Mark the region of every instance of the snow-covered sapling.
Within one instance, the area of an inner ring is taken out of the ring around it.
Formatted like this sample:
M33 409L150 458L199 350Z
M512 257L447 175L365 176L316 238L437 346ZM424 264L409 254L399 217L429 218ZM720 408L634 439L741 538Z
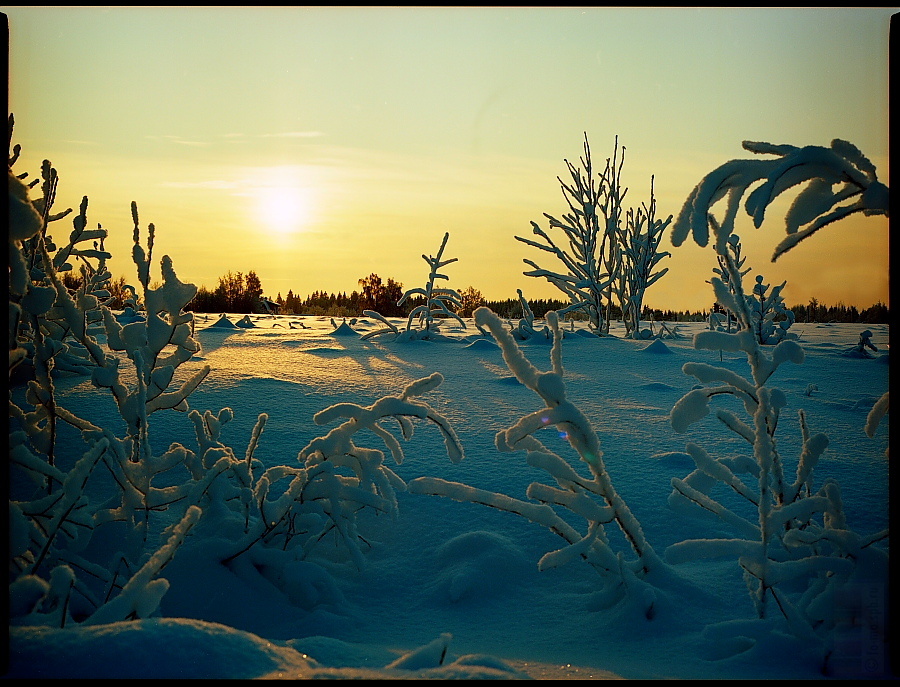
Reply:
M841 355L845 357L870 359L874 357L870 351L878 352L878 348L871 341L873 334L870 330L866 329L860 333L858 342L853 346L843 351Z
M577 559L584 560L599 572L604 583L602 594L609 606L629 596L649 619L655 612L656 590L645 579L648 573L665 567L646 539L641 525L614 487L604 462L599 438L586 417L566 396L558 313L548 312L547 320L553 334L553 344L550 354L552 370L542 373L527 359L499 317L484 306L474 312L476 322L490 330L501 348L507 366L520 382L540 397L545 407L525 416L514 425L497 433L494 443L501 452L524 451L529 465L546 471L556 485L533 482L527 490L528 501L454 482L433 478L418 478L409 483L409 492L442 496L463 502L480 503L519 515L548 529L568 542L563 548L545 554L538 563L540 569L556 567ZM581 476L570 464L540 441L536 435L544 428L555 428L588 467L591 477ZM628 551L615 551L604 528L614 522L626 539ZM579 532L556 508L564 509L586 521L586 532Z
M790 478L776 440L779 419L788 399L782 391L769 385L769 379L784 362L803 363L803 350L795 341L783 340L767 355L752 329L754 319L737 279L738 269L729 255L725 262L733 277L730 285L715 277L712 281L718 302L735 315L741 329L735 333L704 331L695 335L694 348L745 353L750 367L750 379L730 370L701 363L686 363L682 369L701 383L676 403L669 417L674 430L682 433L709 413L709 401L728 394L739 400L749 416L746 421L730 410L719 409L715 416L749 448L745 455L716 457L695 443L688 443L687 450L697 467L686 479L673 478L669 504L678 511L688 506L713 514L735 530L735 538L686 540L666 549L666 559L673 564L707 558L737 558L760 620L772 616L771 603L797 637L821 646L825 662L831 650L836 623L834 597L859 569L886 570L886 554L873 545L887 536L887 530L867 536L858 535L847 526L838 483L828 479L818 490L813 485L813 471L829 443L825 434L811 434L804 411L798 412L802 440L794 478ZM712 492L717 486L741 496L749 513ZM738 284L734 294L728 286Z
M448 456L453 463L464 458L464 449L448 419L417 398L441 385L443 378L438 372L406 385L400 395L383 397L368 407L352 403L338 403L320 411L312 419L320 425L347 418L326 434L310 441L297 455L299 466L275 466L255 475L249 460L237 485L245 494L231 503L241 504L242 531L222 553L222 561L229 563L249 552L252 559L256 544L271 544L304 558L327 536L332 535L343 545L357 567L362 568L364 563L358 519L361 511L368 508L391 515L398 513L396 492L406 490L406 483L386 465L384 450L357 445L359 432L370 432L383 442L397 465L404 460L403 448L397 438L384 426L385 422L398 423L402 439L411 439L414 429L413 419L426 420L436 425L442 434Z
M640 317L642 299L647 288L667 271L652 272L659 261L668 254L657 250L663 232L672 218L662 221L655 219L656 204L651 190L650 206L626 213L623 203L627 190L621 187L621 173L624 162L624 146L620 157L617 137L612 159L607 159L604 171L595 178L588 139L585 133L583 155L580 168L565 160L572 180L568 183L558 178L569 212L560 219L545 213L550 229L562 230L567 245L558 246L536 222L532 222L533 232L542 242L516 236L520 242L551 254L562 264L562 271L549 270L528 259L522 260L533 268L524 275L545 278L568 297L570 304L557 312L561 315L573 311L581 311L587 315L590 328L600 335L608 334L613 293L619 297L628 333L633 332L635 319Z
M644 297L647 289L667 273L668 267L655 271L658 264L665 258L670 256L669 252L658 250L665 230L672 220L672 214L665 220L656 219L656 203L652 176L651 178L650 204L636 209L628 208L624 226L618 227L616 249L621 254L617 263L619 268L613 283L613 290L617 294L624 324L626 328L626 338L644 338L640 325Z
M445 233L440 248L435 256L421 255L431 269L425 287L417 287L406 291L398 302L398 306L418 296L425 302L415 306L408 315L406 329L401 331L378 312L368 310L363 313L382 322L386 327L366 334L361 338L368 339L382 334L393 333L396 341L423 340L436 339L440 337L439 331L442 321L447 318L455 320L465 329L466 323L453 311L462 307L460 294L453 289L441 288L434 283L438 280L449 280L447 276L437 271L445 266L458 260L458 258L441 259L449 237L449 233Z
M752 293L745 295L752 324L751 328L760 344L773 345L785 339L798 337L788 331L795 321L794 313L787 308L781 293L786 285L786 281L770 291L762 275L756 275ZM750 271L750 267L743 269L746 258L742 254L740 238L737 234L731 234L726 242L724 247L727 254L717 254L718 266L713 270L721 281L726 284L732 294L738 293L738 285L743 292L742 279ZM737 323L733 314L726 310L725 315L727 322L726 331L730 332ZM714 217L710 217L709 221L715 232L722 231ZM730 260L733 264L733 269L726 264Z
M547 339L551 339L551 334L549 329L546 325L541 331L535 329L534 324L535 317L521 289L517 289L518 298L523 311L523 315L515 326L510 325L513 336L518 340L525 341L539 335ZM480 323L478 328L481 329Z

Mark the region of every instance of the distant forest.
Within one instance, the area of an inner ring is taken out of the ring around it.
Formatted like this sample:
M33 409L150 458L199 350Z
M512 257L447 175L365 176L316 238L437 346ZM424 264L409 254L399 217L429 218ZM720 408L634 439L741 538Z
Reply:
M273 300L266 297L259 277L251 270L247 275L228 273L219 279L217 287L211 290L202 285L186 310L201 313L238 314L267 312L263 301L276 305L280 314L321 315L336 317L359 317L364 310L374 310L386 316L405 317L411 309L422 302L422 298L409 300L401 307L396 305L404 293L403 285L390 278L383 280L375 273L357 281L361 289L338 293L316 291L304 297L296 295L290 289L285 297L280 292ZM889 307L881 302L861 310L854 306L823 304L813 297L807 304L789 306L797 322L890 323ZM457 314L467 318L479 306L487 306L503 318L518 318L524 316L518 297L501 300L486 300L478 289L470 286L460 291L462 307ZM644 306L642 320L675 322L706 321L710 311L720 309L712 303L709 309L700 311L680 311L656 309ZM120 277L109 284L111 300L108 306L115 310L124 308L129 295L124 278ZM541 318L549 311L564 308L569 303L556 299L526 299L535 317ZM64 272L63 283L73 292L81 285L80 276ZM621 316L618 307L612 306L609 315L614 321Z
M358 317L366 310L374 310L386 316L405 317L422 299L410 299L401 306L396 306L405 291L402 284L390 278L384 279L374 273L357 281L359 288L349 292L329 293L323 290L304 296L297 295L290 289L285 297L279 292L275 298L264 297L261 281L252 270L246 275L228 273L219 279L219 285L211 291L201 285L194 300L187 306L187 310L206 313L232 313L265 312L264 300L276 305L280 314L323 315L335 317ZM798 322L889 323L889 307L881 302L862 310L842 304L826 305L813 298L806 304L789 306ZM471 286L459 291L462 305L457 314L468 318L477 307L486 306L505 319L523 317L521 302L517 297L503 300L486 300L478 289ZM710 311L718 309L712 302L709 309L697 311L662 310L644 306L642 320L677 322L706 321ZM534 317L543 317L548 311L560 309L568 305L567 301L552 299L526 299ZM622 316L617 306L612 306L609 315L614 320Z

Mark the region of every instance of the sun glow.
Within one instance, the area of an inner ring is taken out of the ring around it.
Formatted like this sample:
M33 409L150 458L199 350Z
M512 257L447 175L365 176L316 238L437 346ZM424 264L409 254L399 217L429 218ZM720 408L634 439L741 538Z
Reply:
M257 193L257 207L258 217L268 231L281 235L291 235L304 230L311 220L312 200L310 189L291 186L261 187Z

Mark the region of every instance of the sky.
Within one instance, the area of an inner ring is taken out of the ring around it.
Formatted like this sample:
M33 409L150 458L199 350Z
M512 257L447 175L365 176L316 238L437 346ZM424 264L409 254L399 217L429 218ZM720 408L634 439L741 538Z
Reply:
M24 149L14 171L39 174L41 161L49 158L60 174L57 210L89 199L88 224L106 227L113 273L133 280L131 201L137 201L144 243L147 223L156 225L154 255L169 254L180 279L213 289L226 272L258 273L267 296L351 291L371 272L412 287L425 285L429 270L422 256L436 253L445 232L451 234L443 257L459 260L444 268L449 288L477 287L488 299L562 297L543 279L523 276L525 257L552 271L561 267L554 257L518 242L514 236L531 237L531 221L547 229L545 213L559 217L567 209L556 177L567 177L566 160L577 162L587 133L595 169L623 146L627 208L649 203L652 178L659 218L676 215L695 184L728 159L751 157L741 146L743 140L826 146L836 137L852 142L876 165L881 181L888 182L888 90L889 20L897 8L823 8L259 7L8 7L3 8L10 25L9 104L16 121L12 141ZM783 293L789 305L818 301L864 307L888 300L888 220L856 216L825 228L773 264L770 254L783 235L783 206L774 206L762 228L737 223L748 267L774 286L788 280ZM664 236L668 273L648 291L645 303L657 309L709 309L715 253L690 243L674 248ZM51 226L61 239L72 228L68 217Z

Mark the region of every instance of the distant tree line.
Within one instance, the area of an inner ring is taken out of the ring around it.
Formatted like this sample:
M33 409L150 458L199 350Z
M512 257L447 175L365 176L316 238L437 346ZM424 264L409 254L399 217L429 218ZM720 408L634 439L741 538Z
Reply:
M795 316L795 322L828 322L877 324L890 322L889 307L880 301L874 305L860 310L853 306L847 306L840 302L836 305L830 306L819 303L817 299L812 298L807 305L801 305L789 306Z
M404 293L403 285L392 278L383 279L373 272L357 281L359 288L349 292L331 293L321 290L302 297L289 290L285 297L280 293L272 300L282 314L325 315L336 317L358 317L366 310L373 310L385 316L405 317L422 299L409 300L401 306L396 305ZM197 294L187 309L195 312L212 313L248 313L265 311L260 301L266 299L259 276L252 270L246 274L229 272L218 279L218 285L212 291L201 285ZM832 322L874 324L891 322L889 307L881 302L863 309L842 304L826 305L813 298L807 304L790 306L797 322ZM457 314L463 317L471 317L473 311L481 306L486 306L502 317L511 319L523 317L522 306L518 298L487 300L479 289L469 286L459 291L462 307ZM676 322L706 321L710 312L717 309L714 304L709 310L687 311L651 308L645 305L642 309L641 320ZM542 299L526 299L535 317L542 318L551 310L559 310L570 304L566 300ZM125 296L125 279L120 277L111 281L109 289L113 297L110 308L122 309ZM62 278L68 288L73 291L80 285L80 276L68 273ZM621 319L621 311L613 304L609 314L613 320ZM566 316L576 319L582 315L573 311Z
M257 274L251 270L245 275L240 272L234 273L230 271L218 279L218 284L215 289L209 290L204 286L200 286L196 295L185 309L191 311L209 313L253 313L262 311L261 300L263 296L263 290L261 282Z

